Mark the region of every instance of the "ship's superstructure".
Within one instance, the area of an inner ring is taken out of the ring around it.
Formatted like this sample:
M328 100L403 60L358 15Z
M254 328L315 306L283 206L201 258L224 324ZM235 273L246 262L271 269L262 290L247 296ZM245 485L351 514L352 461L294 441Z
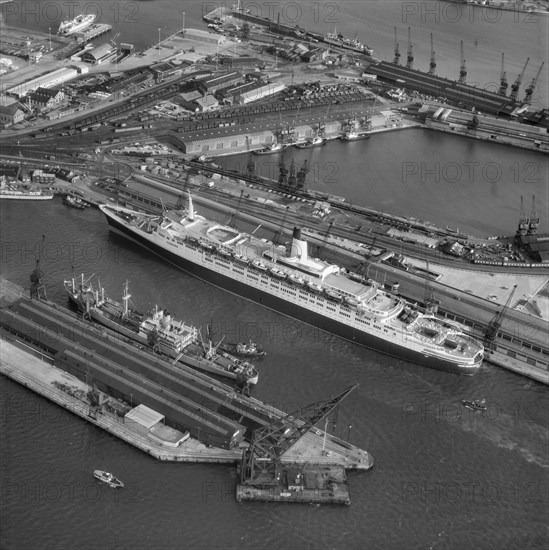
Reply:
M189 194L189 211L169 210L159 215L142 214L125 208L104 205L100 206L111 228L153 251L169 262L208 282L352 341L387 354L437 369L460 373L474 374L479 368L483 357L483 345L462 331L461 327L418 308L397 295L387 291L381 285L358 274L309 256L307 242L301 238L300 229L295 229L290 249L250 235L228 226L221 225L195 214Z

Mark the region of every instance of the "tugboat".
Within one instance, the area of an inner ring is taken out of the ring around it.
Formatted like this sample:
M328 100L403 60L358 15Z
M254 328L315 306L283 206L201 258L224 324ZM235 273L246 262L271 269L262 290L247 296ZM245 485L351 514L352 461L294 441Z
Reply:
M303 143L297 144L296 143L296 147L302 149L320 146L325 144L326 140L326 139L320 136L315 136L315 137Z
M462 400L461 403L464 406L473 410L487 410L486 399L481 399L483 400Z
M253 343L250 339L249 343L238 343L234 344L230 343L220 343L217 348L230 354L246 357L254 357L258 358L263 357L267 354L266 353L261 346L254 342Z
M89 205L80 199L72 195L68 194L63 200L63 203L67 206L78 209L82 210L89 206Z
M94 470L94 477L99 480L107 484L111 487L116 488L120 488L124 487L124 483L117 478L111 473L105 471L99 470Z
M283 144L277 143L275 144L258 150L254 150L252 154L261 155L276 153L281 152L285 147Z

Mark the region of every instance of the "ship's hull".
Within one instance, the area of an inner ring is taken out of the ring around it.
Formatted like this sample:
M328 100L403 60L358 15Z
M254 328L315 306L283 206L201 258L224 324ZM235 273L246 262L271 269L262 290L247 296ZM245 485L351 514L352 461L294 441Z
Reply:
M53 199L53 194L49 195L45 194L41 195L34 195L20 194L22 195L14 194L15 195L7 194L0 194L0 200L49 200Z
M188 352L182 355L161 342L156 343L159 352L173 359L179 356L179 361L187 365L200 370L235 380L239 380L237 374L224 369L216 364L212 361L204 359L197 354L194 355ZM148 347L149 343L144 335L138 333L117 320L111 318L100 310L92 307L88 312L84 312L84 319L92 320L108 328L121 335ZM82 309L82 305L76 297L70 292L68 294L71 301L78 309ZM258 376L254 376L246 380L247 384L255 385L258 381Z
M323 315L305 308L267 292L210 269L172 252L150 241L110 216L106 215L107 221L112 229L139 244L175 266L199 278L220 288L241 296L290 317L297 319L326 332L334 334L352 342L394 357L439 370L455 373L472 375L476 373L480 367L480 363L458 362L436 354L436 350L426 348L422 350L413 349L406 344L384 339L373 334L367 333L334 319L327 318Z
M342 136L341 139L347 141L354 141L367 139L371 138L369 134L359 134L355 136Z

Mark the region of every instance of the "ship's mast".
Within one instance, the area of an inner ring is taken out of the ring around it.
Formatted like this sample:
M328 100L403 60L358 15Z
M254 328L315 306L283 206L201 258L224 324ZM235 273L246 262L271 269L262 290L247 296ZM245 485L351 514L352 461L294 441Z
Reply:
M124 286L124 293L122 297L124 309L123 310L123 316L127 318L129 311L129 307L128 303L131 296L131 294L129 294L129 281L126 281L125 285Z

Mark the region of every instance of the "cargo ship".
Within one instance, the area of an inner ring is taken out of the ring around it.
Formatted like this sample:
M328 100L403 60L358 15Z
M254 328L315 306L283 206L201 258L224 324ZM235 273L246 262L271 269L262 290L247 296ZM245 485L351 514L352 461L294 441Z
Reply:
M477 372L482 362L484 349L481 343L464 332L458 324L440 318L428 311L408 302L394 292L386 290L382 285L359 274L308 256L308 242L302 239L300 229L295 227L290 249L210 220L194 212L190 193L187 210L166 210L160 215L140 213L127 208L104 205L99 206L111 229L152 251L170 263L209 283L356 343L392 356L436 369L457 373L472 374Z
M355 52L371 56L373 55L373 49L357 40L357 34L354 39L349 39L341 34L337 33L337 29L333 33L329 33L324 36L323 41L328 44L335 45L335 46L351 50Z
M219 349L221 342L215 345L210 338L207 343L199 341L199 331L193 326L187 325L183 322L173 319L168 311L156 308L150 313L141 313L129 305L130 296L127 282L123 289L122 304L106 296L103 288L96 290L82 277L77 283L74 279L64 281L64 286L70 300L86 319L95 321L127 337L153 349L157 353L169 356L176 362L180 361L197 369L236 380L241 385L252 385L258 383L258 373L254 365Z
M84 14L79 15L72 20L68 20L62 21L59 27L57 34L63 36L68 36L88 28L95 22L96 16L97 15L93 14L83 15Z

